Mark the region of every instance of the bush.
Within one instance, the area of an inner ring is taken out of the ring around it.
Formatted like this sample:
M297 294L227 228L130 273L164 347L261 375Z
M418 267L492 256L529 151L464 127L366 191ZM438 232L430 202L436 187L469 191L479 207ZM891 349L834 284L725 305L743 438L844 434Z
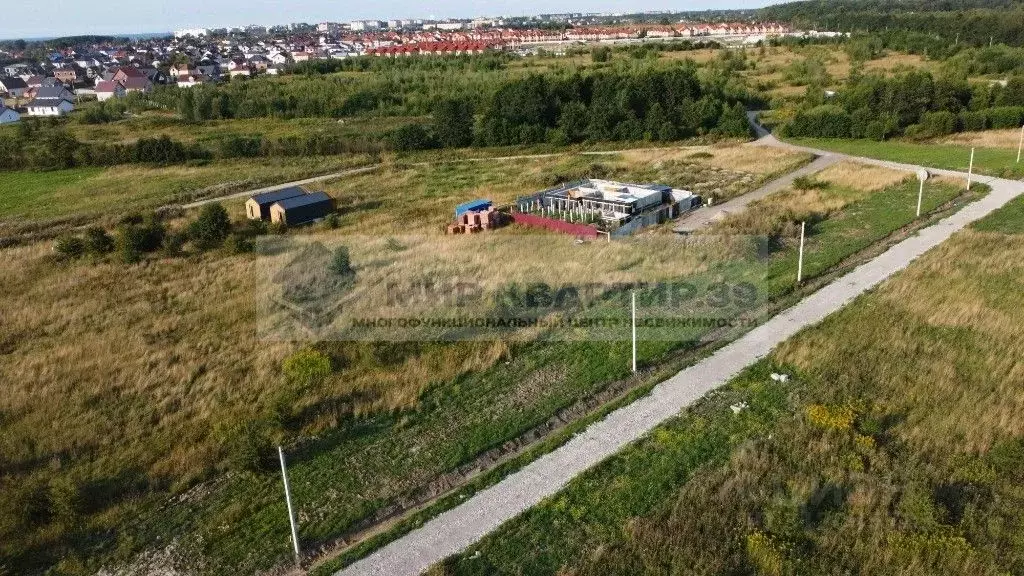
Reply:
M189 225L188 232L189 238L197 249L203 251L221 246L227 238L231 231L231 222L226 209L219 203L205 205L196 220Z
M255 247L254 242L248 237L244 235L236 233L232 233L226 239L223 246L229 251L227 252L234 254L241 254L254 252Z
M887 136L887 127L885 122L881 121L872 121L865 126L864 137L872 140L879 141L885 140Z
M65 236L58 239L54 247L55 252L63 258L74 259L80 258L86 251L86 243L81 237L75 236Z
M176 231L170 233L165 236L162 247L164 253L168 256L178 256L182 254L184 246L188 240L188 233L180 231Z
M135 217L126 218L124 223L119 227L115 244L117 250L125 263L134 263L141 260L142 254L155 251L163 246L166 233L163 223L154 215L150 215L139 224L133 223L139 220Z
M612 56L611 48L606 46L599 46L591 49L591 58L593 62L598 63L608 62Z
M824 189L828 187L828 183L826 182L817 180L809 176L800 176L793 180L793 187L798 190L803 190Z
M334 251L330 265L332 271L340 276L350 276L355 273L351 265L348 248L344 246L340 246L334 250Z
M274 448L268 425L261 421L248 421L235 426L226 433L225 442L229 463L234 470L258 472L274 469Z
M788 133L793 136L802 137L841 138L847 138L851 136L852 122L852 116L842 108L834 105L824 105L798 112L788 128Z
M432 137L424 127L418 124L407 124L396 129L392 134L390 139L392 147L398 151L408 151L429 149L435 147Z
M984 131L987 127L987 115L983 112L974 112L964 111L959 116L959 124L962 131Z
M924 113L922 116L921 125L925 134L934 137L947 135L956 132L958 125L957 116L951 112L946 111Z
M284 361L282 369L288 380L301 386L310 386L321 382L333 372L333 364L331 358L323 352L311 349L303 349L294 353Z
M333 212L324 218L323 224L324 228L329 229L337 229L340 224L340 220L338 214Z
M90 254L96 256L101 256L109 253L113 251L115 247L115 243L112 237L103 229L99 227L91 227L86 230L84 239L86 251Z
M1000 129L1019 128L1024 120L1024 108L1020 107L997 107L986 111L988 127L992 129Z

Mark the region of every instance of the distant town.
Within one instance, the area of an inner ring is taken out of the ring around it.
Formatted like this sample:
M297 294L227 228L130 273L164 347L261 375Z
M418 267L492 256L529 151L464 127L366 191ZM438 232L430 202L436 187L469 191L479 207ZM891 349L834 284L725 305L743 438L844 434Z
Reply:
M317 59L341 59L368 56L388 57L469 55L497 51L526 55L546 51L558 56L577 44L600 43L611 44L691 40L715 41L723 45L751 45L784 35L817 35L826 33L796 31L781 23L736 20L737 12L728 13L729 21L711 12L702 15L648 13L629 16L573 13L511 18L372 20L223 28L187 28L159 37L116 38L87 36L39 41L0 41L0 97L0 123L17 122L21 116L62 116L72 112L79 100L121 98L135 92L150 93L156 86L169 85L186 88L228 80L240 76L277 75L291 65Z

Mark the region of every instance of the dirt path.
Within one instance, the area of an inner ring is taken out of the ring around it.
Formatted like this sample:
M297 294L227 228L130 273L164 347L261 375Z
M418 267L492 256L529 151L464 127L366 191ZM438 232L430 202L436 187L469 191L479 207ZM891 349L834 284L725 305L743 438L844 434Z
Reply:
M383 168L385 164L380 163L371 165L274 185L204 199L180 205L184 209L193 209L208 204L234 199L247 197L257 194L275 191L294 186L302 186L339 179L349 176L362 174ZM692 148L692 146L674 147L663 147L641 148L617 150L597 151L582 151L532 154L510 155L491 157L470 157L458 159L439 160L430 162L425 161L410 163L409 166L422 167L436 164L478 162L493 162L541 159L561 157L574 155L585 156L607 156L620 154L628 152L641 152L651 150L663 151Z
M769 354L773 348L801 330L819 322L863 293L908 266L911 262L961 229L1004 205L1024 192L1024 183L980 176L976 181L992 186L991 193L895 245L883 253L836 280L710 356L655 387L651 394L611 413L556 450L539 458L522 469L338 573L342 576L367 575L411 576L422 572L437 561L463 550L507 521L560 490L572 479L617 452L670 418L708 392L726 383L744 368ZM759 131L760 138L754 145L783 147L904 170L916 170L920 167L788 146ZM966 174L941 170L932 170L937 173L966 179Z

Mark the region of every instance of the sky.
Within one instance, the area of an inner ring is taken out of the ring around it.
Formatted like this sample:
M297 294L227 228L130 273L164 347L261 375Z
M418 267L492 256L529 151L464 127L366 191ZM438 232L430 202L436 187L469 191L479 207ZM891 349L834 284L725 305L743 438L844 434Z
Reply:
M196 0L120 0L93 2L78 0L59 0L53 3L26 1L7 2L0 20L0 39L50 37L87 34L124 34L165 32L186 28L218 28L253 24L268 25L302 22L315 23L325 21L343 22L360 19L435 18L491 16L573 12L598 12L609 13L666 10L678 11L761 7L773 2L769 0L728 0L724 3L705 0L648 0L641 2L626 0L440 0L429 1L395 0L388 2L355 2L332 0L218 0L211 2Z

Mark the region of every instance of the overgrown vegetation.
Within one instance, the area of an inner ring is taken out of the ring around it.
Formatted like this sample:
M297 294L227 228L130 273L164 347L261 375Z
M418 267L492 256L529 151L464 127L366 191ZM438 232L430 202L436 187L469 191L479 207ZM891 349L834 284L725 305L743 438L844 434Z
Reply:
M1024 455L1018 379L1021 340L1011 326L1024 319L1016 303L1024 244L1013 223L1021 208L1018 200L929 254L877 291L781 346L769 361L759 364L638 443L571 483L567 489L509 523L466 552L436 566L432 574L639 574L681 570L691 573L834 574L836 570L878 574L939 573L1006 574L1024 569L1022 459ZM785 385L769 379L767 374L781 369L799 376ZM748 406L736 415L728 407L740 402Z

